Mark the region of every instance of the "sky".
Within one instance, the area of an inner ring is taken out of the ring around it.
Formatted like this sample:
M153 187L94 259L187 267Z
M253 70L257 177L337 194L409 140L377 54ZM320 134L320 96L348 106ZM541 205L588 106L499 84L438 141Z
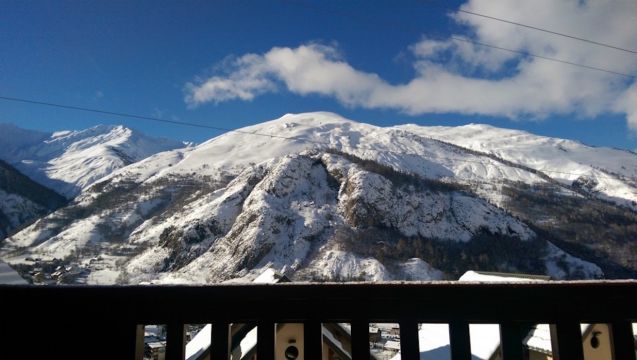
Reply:
M530 53L631 75L637 73L637 53L617 50L459 12L459 8L637 51L637 2L630 0L571 0L355 1L272 0L254 1L34 1L3 1L0 16L0 95L235 129L279 117L287 113L330 111L358 121L384 126L407 123L454 126L477 122L576 140L592 145L637 150L637 83L634 78L552 62L519 54ZM200 142L217 135L221 132L0 100L0 122L12 123L25 128L49 131L86 128L98 124L123 124L151 135ZM476 44L488 44L518 52L505 51Z

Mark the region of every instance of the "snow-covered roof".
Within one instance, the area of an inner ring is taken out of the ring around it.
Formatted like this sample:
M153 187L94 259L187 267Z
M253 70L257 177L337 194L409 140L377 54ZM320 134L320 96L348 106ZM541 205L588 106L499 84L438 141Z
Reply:
M276 273L273 269L269 268L268 268L259 275L253 282L256 283L276 283L279 281L276 277Z
M526 282L545 281L549 279L548 277L535 275L519 274L497 273L480 272L472 271L466 271L459 279L459 281L480 282Z
M385 342L384 347L384 348L394 350L400 350L400 342L398 341L393 341L392 340Z
M257 346L257 333L258 329L255 327L249 331L241 341L237 348L233 349L231 359L235 360L242 359Z
M186 348L186 354L185 356L186 360L193 360L198 359L201 355L207 351L211 344L212 326L211 324L207 324L187 343Z
M260 274L252 283L274 284L282 282L287 282L289 281L285 276L278 273L272 268L268 268Z
M327 327L323 326L322 329L323 337L327 340L335 347L341 352L347 356L350 360L352 358L350 353L344 348L342 343L337 339Z
M0 261L0 284L21 285L28 284L28 282L23 278L12 268L6 263Z
M166 347L166 343L165 341L162 341L158 342L152 342L145 344L152 349L159 349L164 348Z
M147 334L151 334L157 336L159 336L161 333L163 329L160 325L145 325L144 330L146 335Z
M538 324L533 328L525 338L522 342L530 349L539 352L547 354L552 354L552 349L550 333L550 328L548 324Z

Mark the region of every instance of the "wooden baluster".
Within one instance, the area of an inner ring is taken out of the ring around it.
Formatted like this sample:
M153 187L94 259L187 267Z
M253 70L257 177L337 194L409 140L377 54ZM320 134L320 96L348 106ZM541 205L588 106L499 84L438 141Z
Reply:
M323 341L322 323L319 321L311 320L305 322L303 327L304 329L304 356L305 360L322 360L322 339Z
M525 335L522 331L523 330L521 324L517 323L504 323L500 325L501 348L503 357L504 360L523 360L523 346L522 342Z
M167 325L166 352L166 360L185 360L185 325L181 323L177 322L172 322Z
M553 358L555 360L583 360L583 352L581 328L579 323L575 321L563 321L550 326L551 332L551 338Z
M211 347L210 351L212 360L229 360L230 349L229 323L224 321L216 321L211 326Z
M142 324L133 324L130 330L132 335L134 335L134 360L143 360L144 350L144 345L145 326Z
M400 339L401 355L401 359L408 360L418 360L420 357L419 345L418 341L418 324L416 321L408 320L403 320L399 322L400 328Z
M276 324L270 321L262 321L257 324L257 358L260 360L274 360L275 344L275 330Z
M469 324L465 322L453 322L449 324L451 355L451 360L471 360L471 348L470 341Z
M610 324L612 337L614 360L636 360L634 341L635 341L631 322L627 321L617 321Z
M351 322L351 326L352 354L353 359L360 360L366 360L370 359L369 331L369 321L359 319Z

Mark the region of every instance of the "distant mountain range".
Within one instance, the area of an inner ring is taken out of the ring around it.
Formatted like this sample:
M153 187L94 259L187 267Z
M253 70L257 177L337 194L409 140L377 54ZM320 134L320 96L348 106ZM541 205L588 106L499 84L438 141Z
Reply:
M637 238L637 155L627 151L590 147L576 142L480 125L456 127L425 127L414 125L380 127L352 121L330 113L296 114L224 134L199 145L157 153L178 143L119 140L128 136L99 135L103 141L79 141L97 150L76 149L71 159L94 166L97 176L76 173L71 177L55 171L57 162L49 160L35 172L74 185L63 193L69 198L83 189L72 201L5 240L0 255L25 275L36 266L28 257L83 268L67 280L91 283L207 283L227 281L249 281L269 266L295 280L326 281L455 279L467 270L503 271L548 274L556 278L621 278L637 276L637 246L631 239ZM129 129L109 126L107 134L131 134ZM100 130L49 135L51 139ZM27 158L14 151L12 157L20 165Z
M137 131L121 126L113 126L101 125L78 131L64 131L49 133L22 129L10 124L0 124L0 141L3 145L0 149L0 158L32 179L70 199L74 197L84 189L103 177L120 168L138 161L158 152L184 147L184 142L149 137Z

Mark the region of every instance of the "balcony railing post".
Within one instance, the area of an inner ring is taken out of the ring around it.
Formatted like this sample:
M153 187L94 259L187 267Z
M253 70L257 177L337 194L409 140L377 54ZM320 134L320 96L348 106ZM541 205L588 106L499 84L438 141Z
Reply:
M418 360L420 357L419 351L418 328L418 322L411 320L402 320L399 322L400 330L400 337L401 359L410 360Z
M584 360L583 352L581 328L579 323L575 321L565 321L561 322L558 322L554 325L550 325L553 360Z
M304 356L305 360L322 360L322 322L314 320L310 320L305 322L303 326L304 330Z
M167 324L166 352L166 360L181 360L185 359L185 324L178 322L172 322Z
M451 360L471 360L472 356L471 351L469 325L467 322L455 321L449 324L450 341L451 355Z
M617 321L611 323L611 332L612 338L614 359L636 360L635 347L635 340L631 322L627 321Z
M501 347L503 358L505 360L523 360L523 345L522 343L524 335L522 325L518 323L507 323L500 324L500 329Z
M134 356L134 360L143 360L144 351L144 347L145 343L144 342L145 328L143 324L132 324L130 329L131 333L133 333L135 338L134 343L135 348Z
M274 360L275 356L275 331L276 325L271 321L260 321L257 325L257 358L260 360Z
M359 319L352 321L351 326L352 355L352 357L358 360L365 360L370 359L369 331L369 321L362 319Z
M229 358L230 343L229 328L229 323L224 321L218 321L211 324L211 360L228 360Z

